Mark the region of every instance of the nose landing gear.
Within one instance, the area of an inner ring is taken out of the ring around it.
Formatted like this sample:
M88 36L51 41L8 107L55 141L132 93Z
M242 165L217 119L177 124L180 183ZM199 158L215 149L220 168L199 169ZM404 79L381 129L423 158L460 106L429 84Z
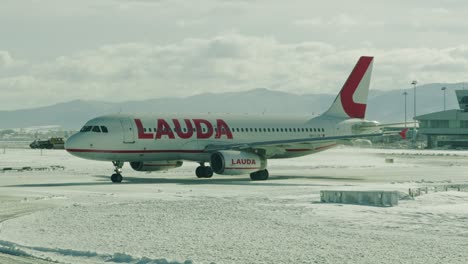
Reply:
M111 175L111 181L114 183L118 183L122 182L123 178L121 174L123 165L124 165L124 162L118 161L114 161L112 162L115 168L115 170L114 168L115 173Z

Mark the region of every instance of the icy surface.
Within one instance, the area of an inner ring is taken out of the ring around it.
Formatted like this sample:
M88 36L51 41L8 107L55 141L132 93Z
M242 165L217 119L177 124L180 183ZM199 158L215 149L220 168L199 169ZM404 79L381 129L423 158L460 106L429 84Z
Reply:
M0 167L14 167L63 165L66 170L46 171L0 172L0 253L27 257L69 263L308 263L468 263L468 192L443 192L424 195L411 200L401 200L398 206L389 208L319 203L319 191L330 189L353 190L388 190L406 192L408 188L433 184L468 183L468 152L459 151L385 150L338 148L306 157L287 160L273 160L268 163L271 177L267 182L251 182L248 176L215 176L211 179L197 179L194 175L196 164L186 163L183 167L164 173L138 173L124 166L124 182L114 185L108 180L113 168L110 163L81 160L58 150L41 151L7 149L5 154L0 154ZM394 158L394 164L385 163L385 158Z

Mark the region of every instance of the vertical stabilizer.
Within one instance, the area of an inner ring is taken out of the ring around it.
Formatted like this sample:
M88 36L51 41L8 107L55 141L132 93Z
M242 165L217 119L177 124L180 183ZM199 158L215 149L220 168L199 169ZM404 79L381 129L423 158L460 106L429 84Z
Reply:
M373 62L373 57L361 56L353 70L344 84L340 92L329 109L324 114L324 115L342 118L364 118L366 109Z

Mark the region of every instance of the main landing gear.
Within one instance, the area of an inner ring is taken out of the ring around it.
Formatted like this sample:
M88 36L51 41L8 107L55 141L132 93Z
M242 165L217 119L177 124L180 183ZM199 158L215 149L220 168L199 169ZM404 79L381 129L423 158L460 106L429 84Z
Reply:
M115 173L111 175L111 181L114 183L118 183L122 182L123 178L121 174L123 165L124 165L124 162L118 161L114 161L112 162L115 168L115 170L114 168Z
M199 178L211 178L213 175L213 171L211 167L207 166L204 165L204 163L200 163L200 165L196 170L196 176Z
M266 169L264 170L258 171L250 174L250 177L252 181L263 181L268 179L269 175L268 169L267 171Z

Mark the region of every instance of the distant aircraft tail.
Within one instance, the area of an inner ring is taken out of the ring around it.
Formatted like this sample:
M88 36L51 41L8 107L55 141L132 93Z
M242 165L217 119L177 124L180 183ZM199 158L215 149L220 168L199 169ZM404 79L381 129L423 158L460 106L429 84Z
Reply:
M407 128L403 129L403 130L399 132L399 134L401 137L401 138L406 140L407 138L407 133L409 129L410 128Z
M361 56L353 70L344 84L340 92L329 109L324 114L324 115L342 118L364 118L366 109L373 62L373 57Z

